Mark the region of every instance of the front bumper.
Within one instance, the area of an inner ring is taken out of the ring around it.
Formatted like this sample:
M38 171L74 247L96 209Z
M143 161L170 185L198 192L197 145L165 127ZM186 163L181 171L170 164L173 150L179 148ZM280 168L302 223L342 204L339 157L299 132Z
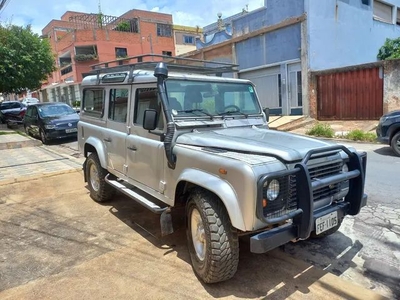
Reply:
M47 138L50 139L60 139L72 137L76 137L77 135L77 131L75 132L70 133L66 133L65 129L59 129L61 130L55 129L46 129L45 132Z
M254 253L264 253L289 242L290 241L299 239L299 226L294 223L278 227L268 231L262 232L250 238L250 251ZM349 212L350 206L350 202L342 202L325 208L320 210L313 215L311 227L310 226L311 231L315 231L315 223L316 219L329 214L336 211L338 215L339 225L343 219ZM368 195L364 194L361 200L360 207L366 206L367 201L367 196Z
M263 232L251 237L251 251L257 253L262 253L268 251L292 240L303 239L307 239L315 228L315 220L320 217L327 215L335 211L337 212L339 221L341 221L345 215L357 215L362 207L366 205L367 197L364 193L366 162L366 153L360 153L352 152L344 146L338 145L324 148L310 150L301 162L296 165L294 169L279 172L261 177L258 183L259 197L257 204L257 217L268 225L273 225L292 220L290 224L280 226L268 231ZM264 214L262 203L263 199L263 187L266 182L286 176L296 176L296 185L293 192L295 196L297 207L277 216L269 216ZM307 166L308 161L312 156L328 154L340 150L344 151L348 156L348 172L342 172L324 177L312 179ZM346 181L349 183L349 190L343 201L334 201L331 205L318 209L314 209L314 192L324 187L340 183Z

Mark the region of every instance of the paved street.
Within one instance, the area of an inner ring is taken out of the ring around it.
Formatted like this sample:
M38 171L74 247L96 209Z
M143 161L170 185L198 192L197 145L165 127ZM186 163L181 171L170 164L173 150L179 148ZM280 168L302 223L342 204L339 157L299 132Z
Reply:
M160 239L158 217L129 199L117 194L112 202L101 205L91 200L82 178L82 172L77 172L29 181L0 186L0 238L0 299L199 299L223 298L228 299L258 299L266 297L270 299L383 299L379 294L336 276L299 259L294 258L278 249L262 255L250 254L247 240L242 240L240 247L240 261L237 274L232 280L218 284L204 285L196 277L192 271L186 246L185 231L181 221L175 218L175 234Z
M40 147L29 147L34 161L48 160L55 167L60 164L70 172L76 172L68 175L51 176L51 180L44 178L1 187L0 191L1 201L8 208L0 213L1 233L6 242L0 252L4 254L0 259L6 271L1 273L3 285L0 290L5 290L0 296L6 296L12 299L25 298L28 291L46 298L55 286L51 284L52 280L63 282L72 276L78 276L76 272L84 272L82 280L89 283L90 270L99 272L94 265L96 260L106 259L106 268L100 272L110 269L116 260L124 261L125 275L129 277L127 269L136 274L129 261L120 257L137 257L137 245L143 246L143 242L154 239L150 244L165 243L159 236L157 219L121 195L114 204L101 206L89 199L80 170L83 159L79 154L76 141L63 141ZM346 282L351 282L392 299L399 298L400 240L400 218L399 201L400 189L396 172L400 165L400 158L394 156L388 146L377 144L345 143L368 153L367 180L366 191L369 195L369 202L360 215L346 218L339 232L325 239L304 241L288 245L262 256L249 254L246 242L242 240L241 255L244 259L234 283L249 286L249 282L258 282L249 270L259 270L260 275L266 267L275 277L277 271L282 277L285 294L294 297L307 295L297 283L295 289L286 278L294 273L289 266L294 265L300 274L312 265L325 274L331 276L337 275ZM185 252L184 233L181 228L171 237L168 250L175 244L179 260L168 261L175 267L166 269L176 274L178 268L182 274L193 276ZM234 285L229 284L220 289L213 289L199 298L220 295L242 297L246 294L235 293ZM255 294L249 290L247 297L262 297L277 288L271 284ZM30 167L24 165L24 158L15 157L14 162L16 168L22 167L21 175L27 176ZM305 289L319 295L315 287L316 282L305 282ZM18 155L19 149L0 150L10 156ZM152 276L152 268L160 268L148 262L147 276ZM24 283L44 277L29 289ZM164 254L154 253L153 263L159 261ZM3 161L0 170L12 166ZM114 278L113 285L126 284ZM154 250L159 252L164 246L158 245ZM151 244L144 252L152 253ZM23 252L15 252L14 244ZM181 297L189 297L186 289ZM286 271L281 270L285 264L289 264ZM6 290L23 284L19 289ZM266 262L264 267L255 264ZM39 168L40 164L30 164ZM147 282L145 278L141 278L141 282ZM189 285L196 281L193 277ZM79 266L80 270L70 269ZM338 298L350 298L343 295ZM45 249L42 255L40 249ZM184 265L179 264L183 259ZM82 250L78 245L84 246Z

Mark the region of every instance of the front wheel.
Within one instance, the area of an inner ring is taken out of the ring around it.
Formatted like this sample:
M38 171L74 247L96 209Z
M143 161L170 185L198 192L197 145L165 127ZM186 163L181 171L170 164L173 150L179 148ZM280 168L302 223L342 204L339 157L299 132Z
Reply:
M237 270L239 259L239 245L237 231L232 226L229 217L223 204L215 195L209 192L201 190L195 190L190 196L187 206L187 238L188 248L194 272L206 283L213 283L227 280L233 277Z
M105 178L108 173L106 169L102 168L98 157L96 153L91 153L88 157L86 161L85 168L85 173L88 183L91 198L97 202L102 202L109 201L113 196L115 191L113 187L108 184L105 180Z
M391 147L397 156L400 156L400 132L397 132L393 137L391 141Z
M46 136L46 135L43 129L40 129L40 138L43 144L46 145L48 144L49 140Z

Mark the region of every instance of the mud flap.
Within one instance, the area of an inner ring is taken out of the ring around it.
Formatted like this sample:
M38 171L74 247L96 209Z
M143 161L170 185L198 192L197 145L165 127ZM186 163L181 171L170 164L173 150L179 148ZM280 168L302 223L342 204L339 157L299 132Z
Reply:
M163 211L160 217L161 233L162 236L165 236L173 233L174 230L173 229L172 221L171 210L172 209L168 208L167 209Z

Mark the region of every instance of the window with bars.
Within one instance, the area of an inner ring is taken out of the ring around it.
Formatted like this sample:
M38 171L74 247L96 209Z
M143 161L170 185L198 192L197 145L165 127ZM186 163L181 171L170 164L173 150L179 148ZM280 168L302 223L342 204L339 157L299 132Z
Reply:
M167 37L171 37L172 35L172 25L168 24L162 24L158 23L157 26L157 36Z

